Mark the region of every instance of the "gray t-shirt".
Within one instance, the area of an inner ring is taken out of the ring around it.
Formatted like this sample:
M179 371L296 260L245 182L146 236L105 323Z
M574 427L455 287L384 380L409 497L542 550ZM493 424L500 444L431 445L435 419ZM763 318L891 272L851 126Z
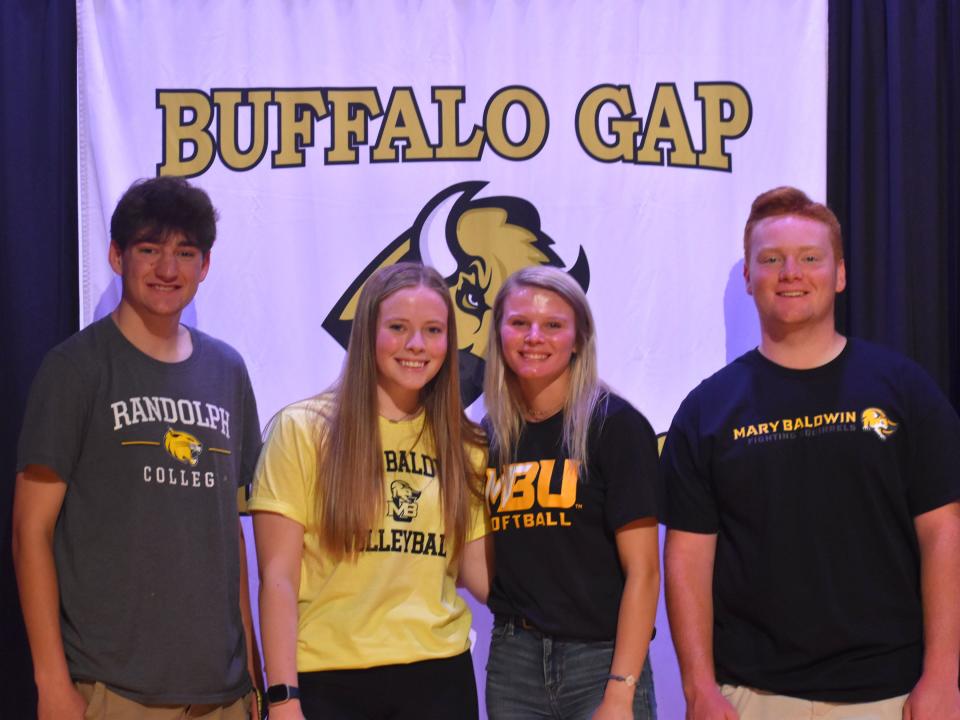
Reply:
M230 346L192 329L192 357L177 363L162 363L142 353L125 339L109 316L73 336L47 354L31 390L19 444L18 471L31 463L50 467L68 484L54 534L54 551L61 598L61 626L68 665L73 679L103 682L114 691L144 704L198 704L231 702L250 690L239 602L238 488L250 483L260 446L260 430L253 391L242 359Z

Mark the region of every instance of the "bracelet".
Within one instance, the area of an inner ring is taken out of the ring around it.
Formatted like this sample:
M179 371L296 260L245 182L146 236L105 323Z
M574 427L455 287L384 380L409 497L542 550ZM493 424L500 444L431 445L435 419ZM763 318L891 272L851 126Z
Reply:
M607 680L612 680L625 683L626 687L635 687L637 680L635 676L631 674L624 676L611 673L607 675Z

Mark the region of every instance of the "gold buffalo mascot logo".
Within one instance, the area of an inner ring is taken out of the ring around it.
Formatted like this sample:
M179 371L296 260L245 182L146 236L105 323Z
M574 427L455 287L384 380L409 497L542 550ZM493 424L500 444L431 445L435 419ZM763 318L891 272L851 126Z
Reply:
M888 437L896 432L898 424L887 417L884 411L878 408L871 407L862 411L861 416L863 430L875 432L880 439L885 441Z
M462 397L465 405L469 405L481 395L485 353L490 331L491 307L497 292L510 274L526 266L547 265L562 268L566 266L551 246L555 243L541 229L539 213L531 203L521 198L508 196L476 198L487 182L469 181L450 186L433 197L421 210L412 226L387 245L353 282L321 324L324 329L346 349L360 290L368 277L379 268L403 261L427 263L444 272L453 271L446 277L456 314ZM589 284L589 266L582 246L569 273L586 292Z
M164 437L164 446L167 452L174 458L180 462L192 466L196 466L203 448L202 445L196 437L188 433L168 428Z
M410 522L417 516L418 508L417 502L422 492L414 490L406 481L398 479L391 482L390 489L391 493L390 508L394 520L402 522Z

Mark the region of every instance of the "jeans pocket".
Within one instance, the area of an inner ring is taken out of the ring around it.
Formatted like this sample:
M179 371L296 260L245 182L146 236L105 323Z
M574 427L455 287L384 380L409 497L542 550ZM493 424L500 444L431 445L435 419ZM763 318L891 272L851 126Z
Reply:
M507 636L509 627L507 622L495 620L491 630L491 641L499 640Z

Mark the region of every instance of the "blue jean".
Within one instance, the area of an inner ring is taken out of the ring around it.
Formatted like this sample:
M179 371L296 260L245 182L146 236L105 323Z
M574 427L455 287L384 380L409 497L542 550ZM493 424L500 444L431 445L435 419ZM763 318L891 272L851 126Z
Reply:
M486 687L487 714L490 720L532 720L538 718L553 720L589 720L602 701L614 650L614 641L587 642L563 640L519 627L512 621L498 618L494 624L487 668ZM633 714L635 720L656 720L656 707L651 666L648 657L635 687Z

